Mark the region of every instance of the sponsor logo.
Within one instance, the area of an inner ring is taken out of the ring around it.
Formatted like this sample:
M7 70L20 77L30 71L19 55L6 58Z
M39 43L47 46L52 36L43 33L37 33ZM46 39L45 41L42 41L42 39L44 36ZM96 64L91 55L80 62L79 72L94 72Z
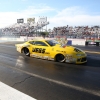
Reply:
M43 53L45 53L45 50L47 49L41 48L33 48L32 52Z

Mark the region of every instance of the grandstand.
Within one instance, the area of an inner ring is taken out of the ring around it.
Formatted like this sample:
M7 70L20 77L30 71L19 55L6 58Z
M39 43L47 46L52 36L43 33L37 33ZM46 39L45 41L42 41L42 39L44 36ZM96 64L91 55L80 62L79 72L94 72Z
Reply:
M31 22L29 22L29 19L27 23L24 23L23 19L17 19L17 23L13 23L15 24L8 26L10 27L7 27L0 29L0 37L12 37L16 38L17 36L17 38L21 36L34 36L35 33L40 30L40 32L43 28L44 27L48 25L50 23L46 21L48 20L45 20L45 16L44 18L44 22L42 17L42 22L40 18L38 22L36 22L35 23L34 19L31 18ZM33 20L34 22L32 22Z
M17 36L17 38L21 36L39 36L41 35L36 33L38 33L44 30L42 29L50 23L47 21L47 17L39 17L39 19L36 23L35 20L35 18L29 18L27 19L27 23L24 23L24 19L23 18L19 19L17 19L17 23L13 23L15 24L8 26L10 27L7 27L0 29L0 37L12 37L16 38ZM68 25L67 26L55 27L51 31L49 35L49 37L54 37L58 36L62 37L83 39L83 38L86 39L100 39L100 26L96 25L98 26L90 26L92 27L86 26L77 26L73 27ZM46 28L45 30L47 30Z
M56 36L64 36L68 38L82 38L80 39L85 38L91 38L89 39L93 38L100 39L100 26L91 26L93 27L85 26L76 26L74 27L70 26L66 25L68 26L58 27L54 27L53 30L53 34Z

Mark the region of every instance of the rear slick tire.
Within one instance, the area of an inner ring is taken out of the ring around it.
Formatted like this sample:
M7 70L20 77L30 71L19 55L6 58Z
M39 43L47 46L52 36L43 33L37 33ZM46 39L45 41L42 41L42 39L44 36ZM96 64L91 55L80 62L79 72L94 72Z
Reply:
M23 51L23 52L26 56L30 56L30 53L28 48L24 48Z

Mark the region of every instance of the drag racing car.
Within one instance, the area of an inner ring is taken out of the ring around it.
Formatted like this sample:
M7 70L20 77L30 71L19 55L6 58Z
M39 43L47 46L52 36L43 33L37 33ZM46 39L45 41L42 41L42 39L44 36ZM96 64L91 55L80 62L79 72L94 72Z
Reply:
M15 44L16 48L17 51L26 55L27 56L39 58L43 59L52 60L59 62L65 62L69 63L82 64L87 62L86 56L87 57L86 53L82 50L73 46L65 45L61 45L58 41L54 40L31 40L20 44Z

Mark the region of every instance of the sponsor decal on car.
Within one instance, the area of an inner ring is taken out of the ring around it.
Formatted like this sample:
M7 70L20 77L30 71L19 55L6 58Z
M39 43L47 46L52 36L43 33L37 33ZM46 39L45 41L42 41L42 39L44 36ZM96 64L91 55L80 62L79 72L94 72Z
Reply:
M33 48L32 52L33 51L34 52L41 53L45 53L45 50L47 49L41 48Z
M72 55L66 55L66 62L75 62L76 61L75 57L74 59Z

